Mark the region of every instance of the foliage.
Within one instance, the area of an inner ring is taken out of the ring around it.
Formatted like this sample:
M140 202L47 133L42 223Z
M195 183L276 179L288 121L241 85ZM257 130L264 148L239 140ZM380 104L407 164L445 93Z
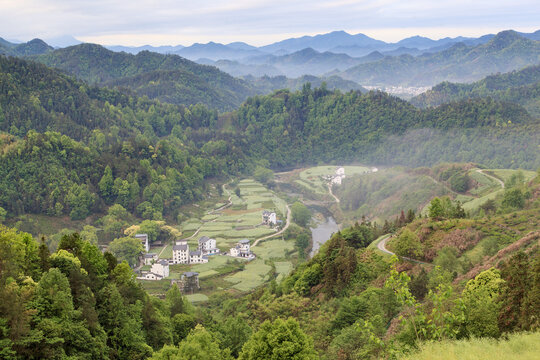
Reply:
M307 225L311 218L311 213L307 207L303 204L297 201L291 205L291 212L293 221L299 225L303 227L307 226Z
M119 238L110 243L108 250L120 261L127 261L130 266L134 266L136 263L139 255L143 250L142 244L138 239L130 237L122 237L124 238Z
M239 359L244 360L258 360L267 359L271 360L286 359L315 359L317 358L312 339L301 330L297 321L291 318L285 320L277 319L273 322L265 321L260 327L244 345L240 354Z
M417 235L407 228L405 228L401 233L395 242L394 246L396 254L407 257L419 257L422 253L422 245L419 240Z

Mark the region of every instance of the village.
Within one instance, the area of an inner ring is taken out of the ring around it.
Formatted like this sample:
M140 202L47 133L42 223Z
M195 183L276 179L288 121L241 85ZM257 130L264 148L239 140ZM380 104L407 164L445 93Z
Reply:
M198 247L191 251L187 239L179 239L173 241L172 250L172 258L160 258L157 253L150 252L150 244L148 234L136 234L134 237L140 241L143 248L143 251L139 258L139 273L136 279L143 280L159 281L170 278L172 284L176 283L182 292L191 294L200 289L199 277L199 273L190 271L183 272L178 280L170 277L170 266L178 264L191 265L208 263L212 256L226 256L247 261L255 260L256 256L251 250L251 241L248 239L241 239L227 252L222 253L218 247L216 239L211 238L207 236L202 236L197 240ZM261 213L261 221L260 226L266 226L278 231L283 222L277 219L277 213L265 210ZM143 270L142 268L150 266L149 270Z

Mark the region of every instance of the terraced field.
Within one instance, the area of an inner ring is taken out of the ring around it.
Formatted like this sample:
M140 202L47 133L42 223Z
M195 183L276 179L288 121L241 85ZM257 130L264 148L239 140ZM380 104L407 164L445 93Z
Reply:
M300 179L295 181L298 184L320 195L328 194L327 182L324 180L324 176L334 175L336 171L340 166L318 166L316 167L309 168L299 173ZM351 176L357 174L367 173L371 171L369 168L361 166L343 166L346 176Z
M261 224L263 210L277 211L278 219L284 220L287 212L286 202L260 183L250 179L246 179L239 182L240 198L229 189L231 206L215 212L226 203L216 204L209 206L210 210L199 218L192 218L182 223L182 232L189 235L188 243L191 248L196 248L198 239L202 236L208 236L216 239L218 248L224 253L241 239L246 238L252 240L274 233L275 230ZM185 265L172 265L170 278L180 278L182 273L188 270L198 272L201 285L201 293L188 296L191 301L205 301L206 297L216 291L231 289L239 291L248 291L253 289L274 277L272 263L274 263L276 276L280 279L292 270L293 265L289 258L294 251L294 243L277 238L263 242L252 249L258 258L250 262L221 255L211 256L207 264ZM164 252L168 254L169 250L167 247ZM170 251L172 257L172 247ZM204 295L198 297L194 295Z

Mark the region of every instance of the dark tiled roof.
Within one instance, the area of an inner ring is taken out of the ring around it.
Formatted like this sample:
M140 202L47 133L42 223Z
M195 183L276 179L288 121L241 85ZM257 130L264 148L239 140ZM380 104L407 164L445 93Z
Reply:
M186 251L188 250L188 246L186 245L174 245L173 247L173 251L179 250L180 251Z
M157 257L157 254L155 253L148 253L144 254L145 259L146 258L150 258Z
M197 276L200 274L196 272L186 272L182 274L187 277Z
M169 262L166 260L162 260L158 262L162 265L169 265Z
M190 251L190 256L200 256L201 254L202 253L198 250L194 251Z
M249 245L250 241L249 239L243 239L239 241L240 244L244 244L248 243Z
M210 240L210 238L206 236L202 236L198 241L199 244L206 242L209 240Z

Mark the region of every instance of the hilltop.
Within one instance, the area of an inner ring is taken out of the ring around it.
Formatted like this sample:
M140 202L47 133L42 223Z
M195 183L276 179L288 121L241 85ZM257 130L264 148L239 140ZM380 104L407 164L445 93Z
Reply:
M439 84L435 86L430 90L412 99L411 103L420 107L437 106L443 103L453 102L470 98L489 97L500 100L517 103L523 105L533 116L540 117L540 110L538 106L538 100L540 96L540 65L533 65L520 70L516 70L508 73L502 74L491 75L479 81L469 84L464 84L445 82Z

